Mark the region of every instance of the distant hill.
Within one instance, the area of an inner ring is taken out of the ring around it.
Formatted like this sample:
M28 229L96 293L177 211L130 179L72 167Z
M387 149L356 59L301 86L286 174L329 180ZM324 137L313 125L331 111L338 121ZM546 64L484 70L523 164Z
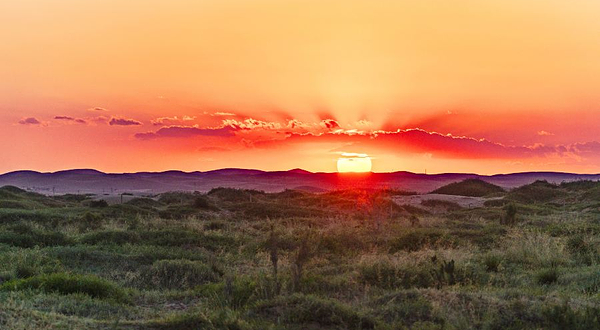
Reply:
M472 185L477 187L481 186L484 192L498 191L498 188L491 188L482 183L488 183L505 189L509 189L532 183L538 180L544 180L554 184L584 180L600 181L600 174L578 174L551 172L534 172L493 175L489 176L465 173L453 173L429 175L402 171L387 173L370 173L354 175L346 175L335 173L315 173L299 169L287 171L266 171L231 168L202 172L198 171L192 172L175 171L126 173L105 173L91 169L66 170L52 173L44 173L33 171L17 171L0 175L0 186L11 185L29 191L47 195L73 193L104 195L117 195L127 192L138 196L151 195L169 191L196 191L205 192L218 187L262 190L266 192L278 192L288 189L308 190L313 192L350 189L376 189L381 188L422 193L426 193L453 183L469 179L477 179L482 181ZM473 194L464 186L462 190L455 188L447 193Z
M432 193L436 194L455 195L463 196L480 197L487 196L495 194L504 192L504 189L498 186L484 181L480 179L467 179L462 181L449 184L432 191Z

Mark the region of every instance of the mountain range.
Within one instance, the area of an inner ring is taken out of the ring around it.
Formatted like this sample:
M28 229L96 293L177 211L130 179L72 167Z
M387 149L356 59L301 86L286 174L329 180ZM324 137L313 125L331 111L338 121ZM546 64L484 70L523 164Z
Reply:
M111 195L124 193L141 194L154 194L170 191L197 191L204 192L217 187L226 187L262 190L268 192L275 192L287 189L294 189L318 192L338 189L361 188L387 188L422 193L426 193L450 183L472 178L477 178L508 189L540 180L556 183L579 180L600 180L600 174L579 174L556 172L530 172L490 175L483 175L464 173L424 174L404 172L348 174L313 172L297 169L285 171L267 171L247 169L229 168L202 172L167 171L163 172L107 173L91 169L77 169L54 172L16 171L0 175L0 186L11 185L25 189L47 194L82 193Z

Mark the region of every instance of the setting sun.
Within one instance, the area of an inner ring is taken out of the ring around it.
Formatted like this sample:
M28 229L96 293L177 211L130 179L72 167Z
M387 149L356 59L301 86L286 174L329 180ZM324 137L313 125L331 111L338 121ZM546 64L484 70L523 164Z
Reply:
M341 157L337 160L337 169L339 173L351 173L370 172L372 167L371 159L368 155L364 154L350 153L343 153Z

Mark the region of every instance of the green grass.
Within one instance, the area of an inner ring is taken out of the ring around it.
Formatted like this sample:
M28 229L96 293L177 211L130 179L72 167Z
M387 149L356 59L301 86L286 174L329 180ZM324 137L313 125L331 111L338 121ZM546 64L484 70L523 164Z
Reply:
M86 275L58 273L52 274L44 274L22 279L16 279L3 283L0 287L0 291L9 291L26 290L30 289L35 290L40 290L46 292L55 292L66 295L69 294L82 293L94 298L107 299L113 299L119 301L124 301L126 297L124 290L120 288L115 284L92 275Z
M433 200L424 203L434 214L419 207L392 203L393 195L408 193L387 190L335 191L318 194L291 190L276 193L220 188L207 194L177 192L100 207L91 207L90 196L69 195L53 197L30 193L14 187L0 188L0 329L348 329L597 329L600 304L600 228L595 198L597 182L586 182L556 185L538 182L506 192L506 197L478 208L462 208L447 202ZM499 191L474 192L481 183L466 182L455 193L498 196ZM515 205L514 221L507 221L508 205Z

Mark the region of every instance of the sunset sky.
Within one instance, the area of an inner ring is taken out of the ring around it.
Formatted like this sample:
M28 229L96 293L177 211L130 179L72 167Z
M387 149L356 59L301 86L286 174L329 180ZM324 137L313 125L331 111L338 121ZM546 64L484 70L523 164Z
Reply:
M76 168L91 168L111 172L182 170L188 171L235 167L276 170L299 169L332 172L342 154L366 154L372 158L372 171L471 172L486 174L541 170L600 173L600 1L588 0L391 1L233 0L126 0L21 0L0 1L0 173L23 169L46 171Z

